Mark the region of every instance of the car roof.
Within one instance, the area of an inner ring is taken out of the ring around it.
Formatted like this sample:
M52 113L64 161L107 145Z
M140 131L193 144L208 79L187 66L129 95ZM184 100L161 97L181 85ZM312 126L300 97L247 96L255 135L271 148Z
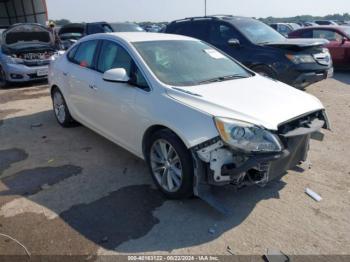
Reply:
M190 17L189 17L182 19L176 20L171 22L171 24L175 23L186 22L191 22L201 20L219 20L224 21L233 22L237 20L255 20L254 18L241 16L225 15L211 15L209 16Z
M318 29L331 29L340 30L342 31L346 28L348 28L348 26L334 25L321 25L319 26L313 26L299 29L299 30L303 30Z
M180 35L172 34L157 33L143 32L116 32L114 33L110 33L96 34L85 37L84 39L99 39L102 37L106 39L121 39L127 42L139 42L156 41L177 40L188 40L199 41L199 40L189 37Z

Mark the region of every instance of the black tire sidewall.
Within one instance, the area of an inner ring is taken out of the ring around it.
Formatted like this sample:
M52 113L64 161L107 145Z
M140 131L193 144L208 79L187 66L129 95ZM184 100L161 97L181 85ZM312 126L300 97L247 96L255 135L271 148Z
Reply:
M4 81L1 82L0 80L0 88L4 88L7 87L8 83L6 80L6 76L4 71L3 70L2 66L0 64L0 74L4 74L5 78Z
M154 182L158 188L167 198L172 199L185 199L191 197L193 194L193 180L194 176L193 161L190 151L186 147L182 141L177 137L177 135L170 131L165 129L157 132L151 136L146 146L146 153L145 155L148 168L151 174L152 178ZM159 184L153 173L150 160L150 151L152 146L155 141L161 139L162 139L168 142L174 148L177 153L179 157L181 162L183 175L182 179L182 183L179 189L175 192L169 192L164 189Z
M71 127L73 123L73 118L72 118L70 113L65 99L61 91L57 88L55 88L52 93L52 99L54 114L57 121L62 127ZM65 118L63 122L60 122L56 114L54 106L54 97L55 93L59 93L61 96L62 97L65 108Z

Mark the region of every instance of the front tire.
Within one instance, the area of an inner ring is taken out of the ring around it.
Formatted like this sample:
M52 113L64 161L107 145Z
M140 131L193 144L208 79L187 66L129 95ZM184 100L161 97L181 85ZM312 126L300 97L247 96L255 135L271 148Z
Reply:
M170 199L183 199L191 197L193 194L193 180L194 174L192 157L190 152L179 138L174 133L169 130L162 130L155 133L151 138L146 148L146 160L153 179L158 188L162 191L165 196Z
M70 113L67 105L62 93L61 92L58 88L55 88L52 93L53 108L56 119L59 124L63 127L68 128L66 127L71 127L73 126L75 122Z

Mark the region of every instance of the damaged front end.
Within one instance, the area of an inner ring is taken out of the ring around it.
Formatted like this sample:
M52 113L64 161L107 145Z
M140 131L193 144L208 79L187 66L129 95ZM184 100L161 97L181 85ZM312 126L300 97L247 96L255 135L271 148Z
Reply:
M195 178L194 191L195 195L201 198L223 213L228 213L227 209L216 199L211 190L213 186L219 186L232 185L237 189L252 185L265 186L269 181L277 179L283 176L288 170L293 168L301 163L306 161L309 148L309 143L311 138L319 140L323 140L323 134L319 132L321 128L331 129L326 115L324 111L319 111L294 119L280 125L277 132L271 133L270 132L262 133L262 137L268 135L266 140L276 144L275 148L267 143L263 146L255 145L262 148L261 152L245 151L242 146L250 147L248 143L235 144L227 143L227 139L219 129L220 136L192 148L192 152L195 162ZM243 136L244 132L241 130L234 130L233 137L238 135ZM255 135L259 136L262 131L258 130Z

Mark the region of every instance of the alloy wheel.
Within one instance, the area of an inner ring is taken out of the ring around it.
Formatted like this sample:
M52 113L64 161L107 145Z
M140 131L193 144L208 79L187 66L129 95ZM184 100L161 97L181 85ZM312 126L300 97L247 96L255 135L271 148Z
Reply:
M163 139L159 139L154 142L151 148L150 155L150 159L152 171L158 183L162 188L168 192L175 192L179 190L182 184L183 174L182 165L178 154L172 145Z
M57 118L60 123L64 123L64 122L66 118L66 112L65 103L62 94L59 92L55 92L53 97L53 101L55 114Z

